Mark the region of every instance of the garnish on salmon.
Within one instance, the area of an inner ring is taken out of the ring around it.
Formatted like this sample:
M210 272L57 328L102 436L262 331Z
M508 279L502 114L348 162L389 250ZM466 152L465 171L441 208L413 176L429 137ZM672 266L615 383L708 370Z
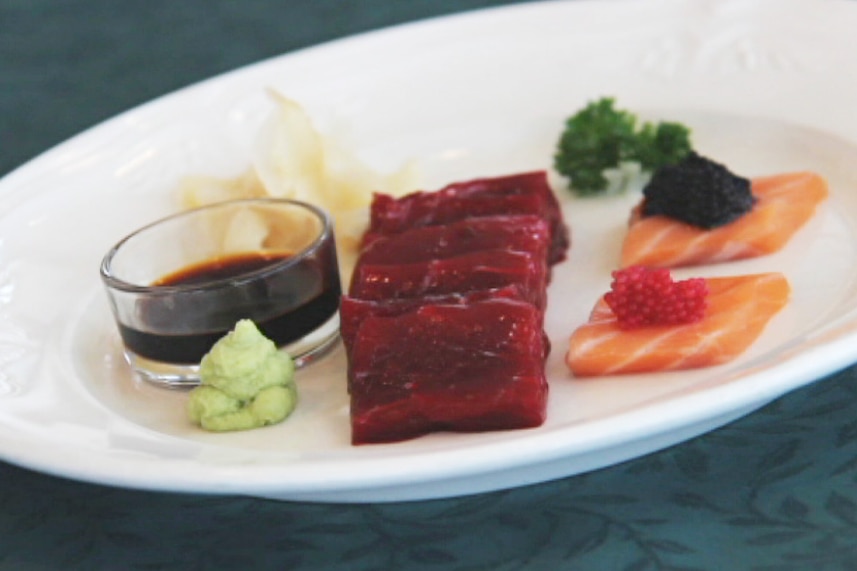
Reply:
M620 326L615 315L602 297L593 309L588 322L573 332L566 357L566 363L576 377L688 369L712 366L730 361L745 351L760 335L768 323L789 301L791 289L785 277L779 273L764 273L742 276L705 278L708 291L706 312L704 318L696 322L680 325L657 325L626 329Z
M618 325L625 330L652 325L677 325L696 322L704 317L707 304L708 289L704 278L693 278L674 282L667 268L648 268L641 265L612 272L611 291L604 295L604 300L616 317Z
M780 250L790 239L815 213L817 206L828 197L828 187L824 178L812 172L794 172L756 178L751 181L752 194L757 199L751 210L739 218L727 224L708 230L661 215L642 216L639 204L634 210L622 248L621 267L640 265L663 267L679 267L721 262L767 255Z

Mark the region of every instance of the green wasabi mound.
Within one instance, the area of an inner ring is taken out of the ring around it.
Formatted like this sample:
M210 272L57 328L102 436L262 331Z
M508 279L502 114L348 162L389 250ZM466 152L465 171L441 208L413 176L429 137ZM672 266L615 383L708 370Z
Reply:
M297 404L297 392L294 380L294 363L288 355L278 350L275 344L261 333L251 320L240 320L231 332L217 342L201 361L199 371L201 384L190 392L187 407L188 415L192 422L207 430L220 432L252 429L281 422L289 416Z

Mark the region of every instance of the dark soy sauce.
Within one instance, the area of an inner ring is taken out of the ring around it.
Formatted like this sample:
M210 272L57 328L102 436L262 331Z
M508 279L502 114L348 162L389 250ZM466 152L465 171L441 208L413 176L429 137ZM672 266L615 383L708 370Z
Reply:
M260 270L277 263L291 258L291 254L283 253L273 253L256 252L216 258L188 266L168 275L164 276L155 282L153 286L189 285L209 283L213 281L232 278Z
M127 348L139 356L162 362L177 363L197 363L213 344L230 331L239 319L252 318L260 330L278 346L288 345L302 338L322 325L338 311L341 289L334 256L320 256L304 259L287 270L248 280L246 275L290 259L290 254L251 253L214 259L187 267L159 279L152 285L163 286L205 284L221 280L224 286L201 293L175 292L147 299L138 304L138 319L146 329L120 324L120 332Z

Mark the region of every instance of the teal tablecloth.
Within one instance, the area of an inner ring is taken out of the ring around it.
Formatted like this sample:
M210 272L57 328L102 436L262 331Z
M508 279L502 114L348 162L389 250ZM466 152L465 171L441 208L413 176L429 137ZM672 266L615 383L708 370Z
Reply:
M70 481L0 463L0 571L293 569L540 570L857 570L857 369L852 368L787 396L726 427L673 448L603 470L541 485L450 500L378 505L327 505L133 491ZM504 3L486 0L365 0L361 2L248 0L115 2L94 0L3 0L0 4L0 174L5 174L37 153L114 114L176 88L259 59L348 34L434 15Z

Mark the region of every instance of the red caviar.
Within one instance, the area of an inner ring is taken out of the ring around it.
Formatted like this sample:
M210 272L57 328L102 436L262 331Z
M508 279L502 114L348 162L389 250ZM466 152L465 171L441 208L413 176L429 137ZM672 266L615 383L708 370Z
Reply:
M668 268L649 268L642 266L632 266L612 273L611 291L605 295L605 301L614 313L621 328L628 329L656 325L677 325L697 322L703 318L707 304L708 287L704 278L693 278L674 282Z

